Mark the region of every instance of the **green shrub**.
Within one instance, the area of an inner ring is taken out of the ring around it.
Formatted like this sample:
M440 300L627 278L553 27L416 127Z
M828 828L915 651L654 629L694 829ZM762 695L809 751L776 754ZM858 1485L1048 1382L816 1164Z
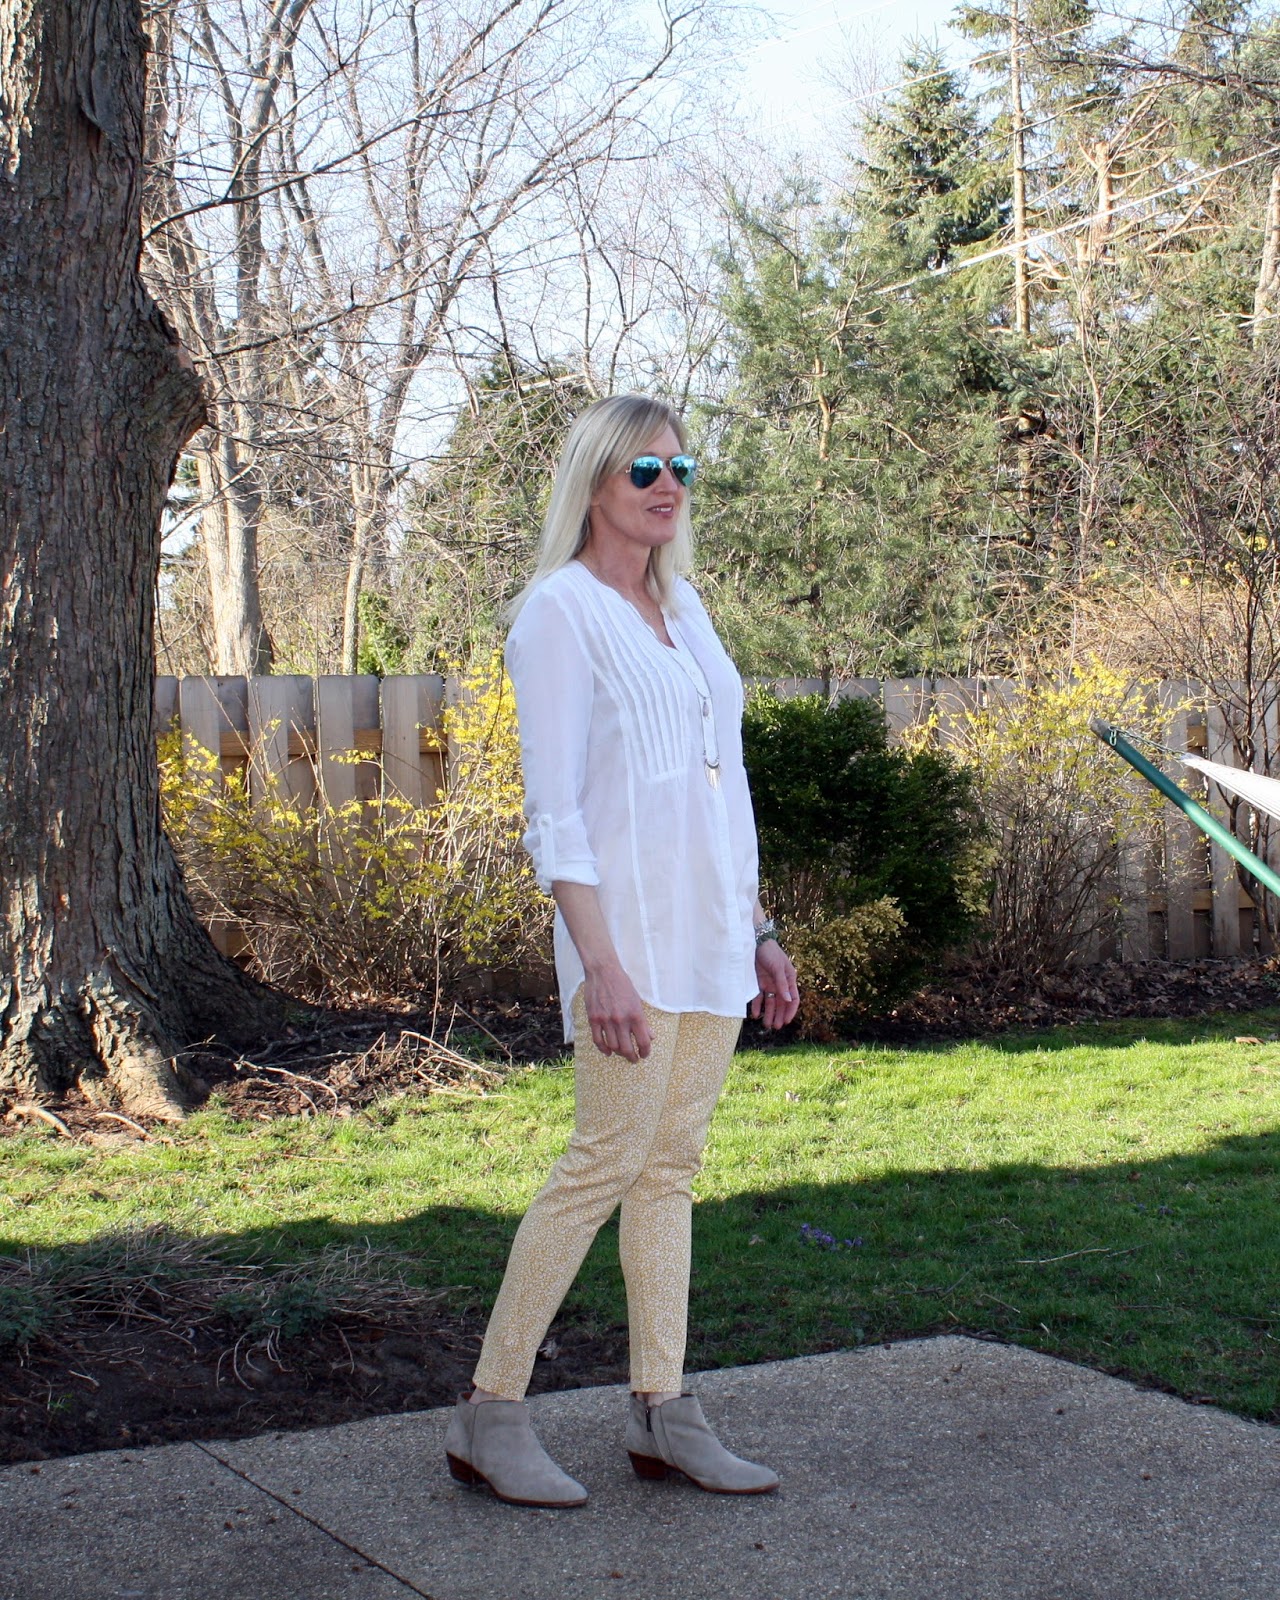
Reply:
M0 1284L0 1350L25 1347L36 1337L52 1325L53 1312L46 1296L28 1282Z
M411 642L407 633L394 617L388 596L364 589L358 597L359 644L356 671L362 674L371 674L381 677L402 673L406 670L405 661Z
M222 1296L215 1304L215 1310L250 1337L265 1337L274 1333L288 1339L313 1331L331 1319L334 1309L332 1301L322 1285L303 1276L265 1278L249 1287L237 1289Z
M1125 912L1118 890L1122 848L1149 849L1164 806L1163 798L1092 734L1089 721L1095 716L1161 743L1168 714L1154 705L1154 687L1093 661L1078 663L1069 681L1025 685L1011 700L1002 698L964 716L954 731L956 755L969 765L998 848L993 854L989 907L984 934L985 957L996 970L1036 976L1075 965L1094 940L1116 937Z
M230 1348L264 1348L273 1356L281 1342L328 1325L339 1327L418 1323L447 1290L417 1288L407 1280L416 1263L410 1256L361 1243L333 1243L299 1260L279 1259L283 1243L248 1260L229 1237L188 1237L161 1225L106 1233L80 1243L26 1251L21 1258L0 1257L0 1349L25 1344L47 1329L83 1329L93 1326L126 1327L134 1323L210 1330Z
M886 990L885 977L901 970L906 919L891 898L885 898L809 925L792 925L786 934L788 950L801 979L802 1005L799 1025L806 1038L823 1041L837 1038L841 1024L854 1014L876 1011L895 996L892 980Z
M843 1016L885 1008L907 991L942 951L967 937L981 909L985 834L971 772L934 749L911 751L889 745L881 707L862 698L828 702L821 694L782 699L760 690L750 697L744 719L744 748L757 818L765 899L784 925L802 985L801 1032L821 1036Z

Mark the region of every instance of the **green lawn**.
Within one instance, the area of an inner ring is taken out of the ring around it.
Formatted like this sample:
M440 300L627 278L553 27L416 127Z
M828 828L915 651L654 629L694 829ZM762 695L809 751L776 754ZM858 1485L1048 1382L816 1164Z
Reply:
M1280 1421L1280 1043L1280 1012L1182 1023L1139 1021L928 1049L798 1047L739 1056L715 1122L696 1207L691 1368L770 1358L948 1328L980 1331L1225 1404L1247 1414ZM519 1214L568 1135L573 1074L552 1067L519 1072L488 1098L441 1096L346 1119L236 1123L214 1108L191 1119L170 1144L112 1150L77 1146L36 1131L0 1146L0 1251L64 1245L117 1229L155 1223L294 1258L335 1242L359 1240L413 1253L425 1283L454 1286L452 1309L482 1312L492 1294ZM594 1247L564 1315L602 1328L622 1322L624 1304L612 1224ZM1235 1044L1236 1034L1258 1034L1262 1045Z

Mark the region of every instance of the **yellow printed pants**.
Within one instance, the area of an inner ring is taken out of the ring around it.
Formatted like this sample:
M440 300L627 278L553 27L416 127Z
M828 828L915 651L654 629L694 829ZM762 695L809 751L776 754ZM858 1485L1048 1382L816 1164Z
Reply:
M603 1056L592 1042L581 989L575 1000L575 1128L569 1144L519 1226L474 1377L475 1386L513 1400L523 1398L540 1345L599 1228L620 1202L620 1258L626 1286L631 1348L631 1387L634 1392L678 1392L682 1389L689 1285L692 1181L699 1168L708 1125L728 1069L741 1025L740 1020L698 1012L677 1014L644 1007L653 1040L650 1056L634 1065L621 1056Z

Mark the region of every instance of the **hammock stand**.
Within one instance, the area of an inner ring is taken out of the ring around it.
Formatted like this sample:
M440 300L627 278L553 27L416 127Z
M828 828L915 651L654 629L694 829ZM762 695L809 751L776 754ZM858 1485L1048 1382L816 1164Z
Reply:
M1247 848L1235 835L1133 747L1115 728L1098 718L1092 718L1089 726L1097 737L1137 770L1146 780L1185 814L1192 823L1229 854L1248 872L1274 894L1280 897L1280 875ZM1280 781L1226 767L1195 757L1182 757L1184 764L1200 770L1224 787L1238 794L1254 807L1280 819Z

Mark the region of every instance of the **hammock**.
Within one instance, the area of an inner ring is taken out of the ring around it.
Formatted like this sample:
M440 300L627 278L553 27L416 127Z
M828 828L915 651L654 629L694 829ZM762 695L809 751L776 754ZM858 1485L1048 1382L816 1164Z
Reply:
M1256 856L1216 818L1141 754L1117 731L1099 717L1090 719L1091 730L1187 816L1194 825L1229 854L1249 873L1280 899L1280 874ZM1280 782L1195 757L1183 756L1182 761L1269 815L1280 818Z
M1225 790L1242 798L1255 810L1280 820L1280 780L1213 762L1195 756L1185 755L1181 757L1183 764L1202 773Z

